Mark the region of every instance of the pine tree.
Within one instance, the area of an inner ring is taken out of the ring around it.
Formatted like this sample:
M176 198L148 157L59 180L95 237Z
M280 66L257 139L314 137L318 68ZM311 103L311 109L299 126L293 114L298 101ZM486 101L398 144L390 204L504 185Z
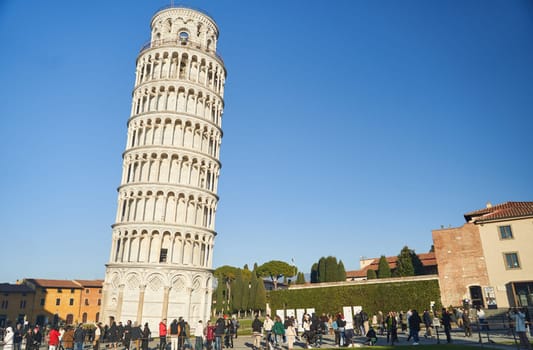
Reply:
M378 268L377 274L378 278L390 278L391 276L391 271L389 265L385 256L383 254L380 258Z
M372 269L368 269L367 272L367 279L369 280L378 278L377 277L376 271Z

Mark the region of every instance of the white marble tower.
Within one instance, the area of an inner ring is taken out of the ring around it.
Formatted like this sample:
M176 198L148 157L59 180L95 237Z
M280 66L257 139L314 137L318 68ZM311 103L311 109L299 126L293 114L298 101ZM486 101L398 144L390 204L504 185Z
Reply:
M219 32L216 23L208 15L193 9L182 7L170 7L156 13L151 22L151 40L141 49L136 62L136 75L126 148L123 154L123 172L118 198L116 221L112 228L112 246L103 289L102 321L107 323L111 315L118 321L148 322L153 331L162 318L173 319L182 316L193 326L198 320L209 320L212 292L212 262L215 233L215 214L218 200L217 188L220 169L219 154L222 135L221 122L224 103L223 98L226 73L222 59L216 53Z

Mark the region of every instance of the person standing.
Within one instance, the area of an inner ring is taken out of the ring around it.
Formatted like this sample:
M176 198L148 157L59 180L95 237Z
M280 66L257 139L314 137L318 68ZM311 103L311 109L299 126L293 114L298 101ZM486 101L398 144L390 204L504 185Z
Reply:
M141 341L142 335L142 331L139 324L135 321L133 326L131 330L131 343L135 343L135 350L140 350ZM129 348L131 349L134 347L132 346Z
M207 321L207 323L205 329L206 344L207 350L212 350L213 348L213 342L215 339L215 328L217 328L213 325L212 325L210 321Z
M479 306L476 307L476 312L478 319L478 321L482 331L488 331L489 329L484 310Z
M19 323L18 322L14 331L14 350L21 350L21 346L23 337L23 333L22 324Z
M285 336L285 328L279 315L276 315L274 324L272 330L274 334L275 346L278 348L279 344L283 343L283 339Z
M65 349L66 350L73 350L74 348L74 335L75 333L72 327L73 326L67 326L62 338L62 342Z
M147 323L145 323L141 335L142 342L141 344L142 350L148 350L148 347L151 336L151 332L149 328L149 324Z
M419 343L419 337L420 325L422 321L417 311L418 310L413 309L408 319L409 329L409 336L413 338L413 345L418 345Z
M398 321L395 312L391 311L390 311L386 319L387 329L387 342L388 344L390 340L391 345L395 345L393 343L398 341L398 333L397 335Z
M85 332L83 328L81 322L76 329L74 333L75 350L83 350L84 343L85 341Z
M261 346L261 342L262 332L263 322L259 321L259 317L256 313L253 323L252 321L252 328L253 346L253 350L259 350Z
M465 332L465 337L471 337L472 335L471 322L470 317L470 313L469 309L465 309L463 312L462 316L464 332Z
M202 320L198 320L197 324L194 331L195 341L195 346L194 350L202 350L203 348L203 341L204 329L203 325Z
M447 343L451 343L451 316L449 312L444 308L442 310L442 317L441 319L444 330L446 335Z
M102 334L101 323L95 323L94 337L93 342L93 350L99 350L101 338Z
M60 334L56 326L53 326L49 333L49 350L58 350L59 342L59 338Z
M285 330L285 333L287 341L288 350L293 350L294 340L295 342L296 333L295 329L294 324L290 319L288 323L286 323L287 326Z
M266 334L267 349L270 349L272 346L273 342L272 333L272 329L274 325L274 323L272 319L271 320L270 315L267 314L265 318L265 320L263 324L263 327Z
M519 336L520 342L522 348L530 350L531 349L531 345L528 339L526 332L526 315L523 309L517 309L512 312L512 316L514 320L515 326L515 333Z
M123 332L124 332L123 340L125 348L125 350L130 350L132 346L131 346L132 326L132 321L130 320L129 319L126 323L126 325Z
M112 350L117 350L117 343L119 339L118 336L118 327L113 317L110 318L111 324L109 328L108 327L107 336L107 341L110 342L110 346Z
M167 321L168 320L164 319L159 323L159 338L160 342L159 346L159 350L166 350L167 338L167 327L166 323Z
M179 327L178 320L176 319L174 319L171 324L170 327L170 334L171 346L171 350L178 350L178 343Z
M225 332L225 327L226 327L224 318L221 315L217 320L215 324L215 350L222 350L222 340L224 336Z
M3 348L5 350L13 350L14 342L14 334L13 330L11 326L8 326L5 330L5 334L3 340L4 343Z

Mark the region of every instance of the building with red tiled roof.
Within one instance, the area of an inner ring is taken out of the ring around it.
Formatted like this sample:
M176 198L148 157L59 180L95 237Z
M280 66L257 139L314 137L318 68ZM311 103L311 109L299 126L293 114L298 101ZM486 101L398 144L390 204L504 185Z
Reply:
M443 305L460 305L465 298L473 304L491 308L506 308L516 306L533 306L533 202L507 202L497 205L489 204L484 208L464 214L466 223L460 227L436 230L432 231L435 253L439 268L439 281Z
M349 281L365 280L369 269L376 271L378 270L380 258L373 258L369 259L361 259L361 267L359 270L349 271L346 272L346 280ZM433 251L428 253L422 253L417 255L421 262L423 267L423 275L437 274L437 263ZM398 256L385 257L393 274L397 266Z
M20 285L32 291L33 295L31 305L27 308L22 316L28 320L31 324L53 324L62 323L71 324L81 322L94 322L99 321L99 313L101 305L101 293L103 280L66 280L29 278L21 281Z

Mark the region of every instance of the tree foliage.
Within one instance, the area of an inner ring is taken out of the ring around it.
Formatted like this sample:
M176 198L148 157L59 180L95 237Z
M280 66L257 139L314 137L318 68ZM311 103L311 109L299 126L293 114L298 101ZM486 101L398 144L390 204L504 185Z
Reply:
M311 268L310 275L310 279L311 283L317 283L319 282L318 277L318 263L314 263Z
M346 274L344 266L341 260L338 263L336 258L332 256L326 257L321 257L318 262L319 263L314 264L311 273L311 283L329 282L346 281Z
M405 245L398 256L397 260L396 275L400 277L409 276L414 276L415 273L412 259L411 250Z
M398 256L398 259L396 271L396 275L400 277L407 276L411 276L423 274L423 265L415 251L406 246L404 246Z
M379 261L377 274L378 278L390 278L391 276L391 270L387 261L386 257L383 255L382 254Z
M285 276L292 276L296 275L295 267L285 262L276 260L271 261L267 262L257 268L255 272L256 272L257 276L262 277L269 277L274 285L274 289L277 289L278 280Z
M429 306L431 301L435 301L437 310L440 306L440 294L438 278L429 280L417 281L400 281L393 283L386 283L342 284L333 288L316 287L273 291L269 292L269 302L272 310L307 308L311 305L315 308L315 314L329 313L333 314L339 312L346 305L360 305L370 315L379 311L416 309L423 310Z
M298 272L296 282L296 284L305 284L306 280L305 282L305 277L303 272Z
M367 279L369 280L378 278L377 277L376 271L372 269L368 269L367 272Z

